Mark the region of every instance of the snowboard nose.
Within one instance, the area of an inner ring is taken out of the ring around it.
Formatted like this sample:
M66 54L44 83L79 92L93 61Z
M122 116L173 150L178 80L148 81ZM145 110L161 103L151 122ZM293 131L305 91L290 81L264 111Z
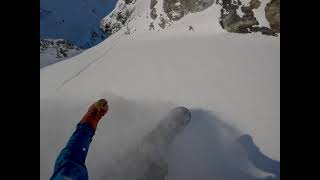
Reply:
M192 118L191 117L191 112L186 107L180 106L181 107L177 107L172 110L172 112L173 114L182 115L186 117Z
M189 122L191 119L191 113L189 109L185 107L181 106L176 108L171 111L171 114L173 118L174 119L180 124L184 126L186 126Z

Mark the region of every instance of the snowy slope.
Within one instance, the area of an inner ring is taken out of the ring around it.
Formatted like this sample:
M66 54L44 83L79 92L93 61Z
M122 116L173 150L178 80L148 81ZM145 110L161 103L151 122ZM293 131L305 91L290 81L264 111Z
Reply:
M184 105L196 112L200 109L205 112L209 111L219 118L207 118L196 114L193 121L183 135L177 141L170 155L169 168L177 170L169 171L169 179L187 179L184 172L188 172L190 179L194 179L198 176L204 179L218 176L208 169L216 159L204 160L208 157L217 158L218 154L211 152L220 145L215 146L216 129L210 129L211 125L231 137L232 143L241 133L250 134L261 151L271 158L280 160L280 145L279 70L280 66L279 55L279 39L257 35L219 34L200 34L180 33L180 35L163 34L162 36L151 33L147 35L117 37L117 34L104 42L67 61L48 66L40 70L41 84L41 179L47 179L50 175L57 152L62 148L66 140L88 105L97 98L104 97L110 100L110 113L103 121L97 133L88 157L87 163L91 179L102 179L104 170L118 156L125 153L125 147L136 140L154 126L159 117L150 112L166 111L158 106L170 108L176 105ZM262 176L266 172L253 170L251 166L245 166L240 163L236 168L246 167L245 171L256 176ZM234 145L228 143L221 146L231 150ZM222 129L235 129L236 135L231 131ZM191 155L201 152L201 157Z
M48 179L51 174L56 156L65 144L87 107L95 100L102 97L109 100L110 110L101 122L92 143L86 162L90 178L96 180L105 179L107 171L115 167L120 168L127 166L118 161L128 153L127 149L139 142L143 136L152 130L168 110L178 105L186 106L191 110L192 120L185 130L175 139L167 156L169 170L167 180L206 180L210 179L237 180L279 179L280 147L280 41L278 37L266 36L259 34L242 34L226 33L217 21L210 19L220 11L213 5L205 10L194 14L190 13L161 31L143 31L143 19L135 21L141 23L135 33L125 36L126 28L121 29L103 42L70 59L40 69L41 139L41 179ZM189 25L193 25L194 31L189 31Z

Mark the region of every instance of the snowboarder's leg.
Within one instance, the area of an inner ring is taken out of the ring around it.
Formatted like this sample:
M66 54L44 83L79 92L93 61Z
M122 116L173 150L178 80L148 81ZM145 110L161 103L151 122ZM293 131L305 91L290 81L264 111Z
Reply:
M72 135L69 140L66 146L60 153L56 161L54 169L54 173L50 179L54 180L67 179L71 179L84 180L88 179L88 175L87 170L85 165L85 161L87 154L92 138L95 133L96 128L99 121L102 117L107 112L108 108L107 102L104 100L99 100L90 107L88 111L77 126L76 131Z
M68 177L74 179L88 179L87 171L85 165L85 160L94 132L88 123L78 123L76 130L72 135L69 140L66 146L60 153L56 161L53 174L51 179L58 179L63 176Z

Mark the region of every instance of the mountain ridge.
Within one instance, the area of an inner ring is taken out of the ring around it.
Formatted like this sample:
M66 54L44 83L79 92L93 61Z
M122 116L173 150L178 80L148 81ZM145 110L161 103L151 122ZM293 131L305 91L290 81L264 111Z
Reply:
M109 36L123 28L125 28L125 34L133 34L137 31L143 32L154 31L162 31L176 22L180 21L184 17L189 14L196 14L214 6L220 11L218 17L211 17L213 22L208 21L207 23L219 23L222 28L228 32L239 33L247 33L260 32L265 35L279 36L280 30L280 0L267 0L263 1L257 0L205 0L145 0L141 1L137 0L119 0L114 9L111 13L101 20L100 26L103 31ZM189 24L189 30L196 31L193 24Z

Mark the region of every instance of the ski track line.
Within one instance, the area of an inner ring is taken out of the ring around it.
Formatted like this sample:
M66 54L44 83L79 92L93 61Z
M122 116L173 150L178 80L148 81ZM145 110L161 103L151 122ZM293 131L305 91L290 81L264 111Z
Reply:
M78 72L74 75L64 81L63 82L59 88L58 89L58 90L62 88L68 83L77 77L83 72L87 69L93 64L99 60L103 57L117 45L122 37L121 35L112 46L103 53L103 54L96 58L91 62L86 65Z
M114 45L112 46L108 49L100 56L95 59L91 62L86 65L77 73L66 80L64 81L63 82L59 88L57 90L61 89L62 88L68 83L72 80L79 76L79 75L93 64L99 60L104 56L117 45L122 37L126 35L124 33L123 35L119 37L119 38L115 40ZM126 23L124 27L127 26L128 23ZM132 16L131 21L133 18Z

